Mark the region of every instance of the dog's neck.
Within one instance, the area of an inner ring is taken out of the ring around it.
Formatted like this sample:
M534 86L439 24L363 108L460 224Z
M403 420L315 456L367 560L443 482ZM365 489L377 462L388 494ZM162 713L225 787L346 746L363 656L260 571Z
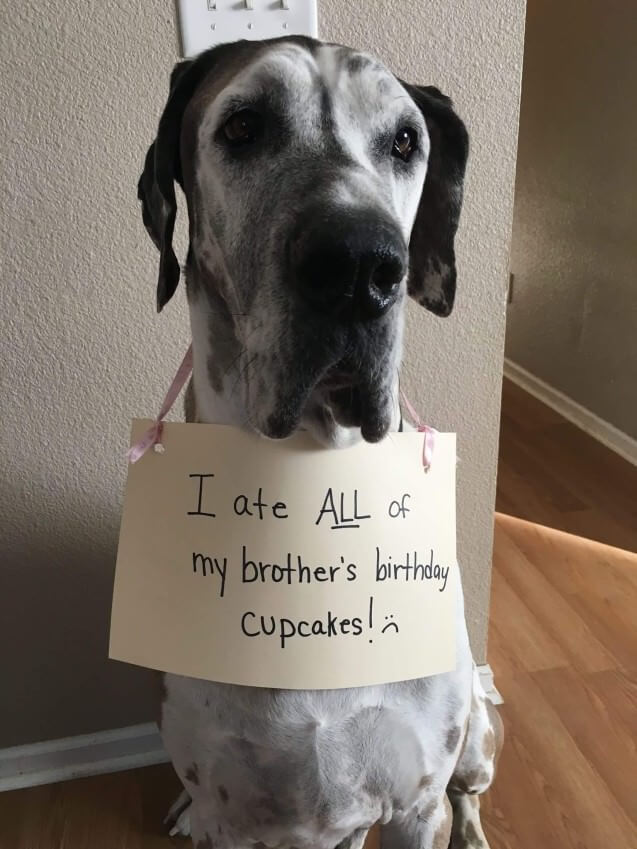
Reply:
M215 304L207 297L194 297L190 295L189 304L193 351L193 376L186 407L186 416L189 421L229 425L254 431L244 401L242 381L246 364L236 337L231 319L222 303ZM362 439L359 427L346 427L334 421L329 409L324 409L321 418L328 424L318 432L312 423L313 415L308 421L302 419L300 429L310 431L325 447L340 448L355 444ZM396 399L390 430L396 431L400 428L401 420L398 386L392 394Z

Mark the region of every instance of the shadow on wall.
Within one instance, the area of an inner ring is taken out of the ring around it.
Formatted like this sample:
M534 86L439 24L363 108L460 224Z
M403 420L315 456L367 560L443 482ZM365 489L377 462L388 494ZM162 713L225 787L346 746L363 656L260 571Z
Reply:
M58 500L52 517L50 504L44 505L41 515L37 503L30 506L35 517L32 535L11 539L12 529L17 535L19 528L9 528L9 539L4 538L1 551L3 592L0 597L0 643L3 697L0 701L0 748L27 741L51 739L147 721L154 718L155 673L107 659L111 596L117 543L117 504L87 506L85 515L78 514L76 504ZM104 522L87 529L86 516L104 516ZM46 529L37 527L39 515L46 516ZM34 714L40 718L36 735L33 725ZM88 714L85 704L88 699L93 707ZM133 704L138 716L130 715Z

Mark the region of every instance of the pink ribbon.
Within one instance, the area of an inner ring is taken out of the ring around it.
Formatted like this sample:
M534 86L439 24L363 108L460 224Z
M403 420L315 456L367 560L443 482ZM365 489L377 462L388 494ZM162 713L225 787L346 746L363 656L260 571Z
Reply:
M160 446L163 432L164 419L171 409L192 372L193 366L193 355L192 344L190 344L182 362L170 386L158 415L152 425L138 441L127 451L127 457L130 463L137 463L151 447ZM410 401L402 390L400 390L401 397L411 417L416 424L419 432L424 434L422 461L425 472L429 471L432 462L436 430L423 423Z
M436 430L424 424L413 406L402 389L400 391L401 398L407 409L409 414L416 425L419 432L424 434L422 459L424 471L428 472L432 464L435 441Z
M158 415L152 426L146 432L139 441L132 446L127 453L128 460L132 463L136 463L153 446L160 445L163 431L164 419L171 409L192 371L193 365L193 352L191 343L167 393Z

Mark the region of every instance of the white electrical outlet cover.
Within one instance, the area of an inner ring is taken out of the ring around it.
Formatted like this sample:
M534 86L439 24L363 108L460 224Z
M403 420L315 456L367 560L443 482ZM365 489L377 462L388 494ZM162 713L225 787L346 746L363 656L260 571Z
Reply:
M184 57L191 57L217 44L245 39L256 40L274 38L287 35L306 35L314 37L318 36L317 0L245 0L178 0L183 53Z

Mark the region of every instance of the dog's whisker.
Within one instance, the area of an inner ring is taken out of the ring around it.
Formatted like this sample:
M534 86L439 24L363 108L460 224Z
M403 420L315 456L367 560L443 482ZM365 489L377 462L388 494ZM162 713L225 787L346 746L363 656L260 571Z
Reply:
M247 348L242 348L238 355L232 359L228 365L225 369L222 376L225 378L229 373L234 366L238 363L242 356L247 354Z
M224 376L227 376L231 370L240 360L244 356L248 353L248 348L243 344L238 354L230 361L228 365L224 371ZM252 334L248 334L245 339L244 344L249 339Z
M222 377L225 378L244 355L248 354L248 350L245 344L254 334L258 330L262 327L262 322L258 322L244 338L242 347L238 354L228 363L223 372Z
M242 378L247 375L247 373L251 365L254 363L258 356L258 354L254 354L247 362L244 366L239 372L236 379L230 392L230 397L234 397L233 396Z

